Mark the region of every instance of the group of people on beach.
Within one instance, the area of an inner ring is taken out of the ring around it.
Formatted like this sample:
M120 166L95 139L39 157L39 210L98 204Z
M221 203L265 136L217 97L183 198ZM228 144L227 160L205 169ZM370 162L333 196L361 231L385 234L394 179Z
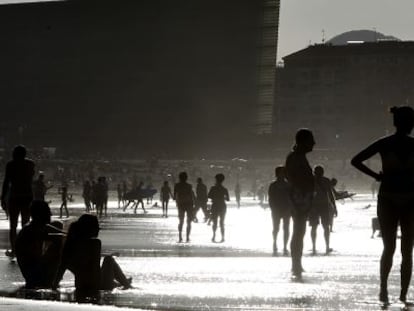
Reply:
M6 255L11 258L16 258L25 281L25 289L48 288L56 288L66 270L70 270L75 276L76 297L78 301L84 301L96 298L100 289L112 289L119 285L125 288L131 287L131 279L126 278L119 266L111 255L105 256L101 268L101 243L98 238L99 228L99 223L96 215L84 214L70 225L68 232L64 232L62 222L51 222L51 212L48 204L43 197L36 197L34 201L34 193L32 189L34 172L34 162L26 158L26 149L22 146L16 146L13 151L13 159L7 163L2 189L1 200L2 207L8 211L10 227L9 231L10 249L6 251ZM22 229L17 235L17 223L20 215Z
M104 215L107 216L108 196L109 187L105 176L99 176L96 181L94 180L91 181L87 180L83 183L82 195L87 213L91 212L91 211L95 210L98 216L101 217Z
M105 255L101 264L101 242L98 238L100 228L98 219L95 215L83 214L75 221L71 223L68 232L63 231L62 223L57 221L51 222L51 212L47 202L36 200L30 204L31 221L24 226L17 236L15 247L15 255L25 281L25 289L51 288L56 290L66 270L71 271L75 278L76 300L80 302L93 301L99 298L99 290L111 290L116 287L130 288L132 279L126 277L112 255Z
M323 228L326 248L326 255L333 251L330 245L330 233L332 232L333 220L337 215L335 190L330 179L324 176L324 168L320 165L316 165L313 171L313 181L314 187L312 197L312 202L306 212L308 222L311 229L312 249L312 253L316 255L316 242L318 225L321 224ZM292 195L292 190L290 184L287 179L286 166L278 166L275 170L275 181L270 184L268 192L269 204L271 211L273 230L273 254L278 255L277 238L281 221L283 221L283 255L289 255L288 244L290 232L290 219L298 213L294 207L294 201L297 195Z
M400 301L407 304L407 294L412 272L412 255L414 243L414 140L410 135L414 127L414 110L408 106L390 108L393 118L393 123L396 129L395 133L377 140L352 158L351 165L380 183L378 194L377 215L382 235L383 247L380 263L380 287L379 300L385 305L389 305L388 284L388 277L391 270L396 244L398 226L401 231L401 252L402 256L401 269L401 288L399 297ZM285 166L286 177L290 187L290 198L292 206L293 232L291 242L292 273L295 278L301 279L304 270L302 265L303 241L306 230L306 221L312 211L313 204L319 201L316 195L319 186L316 178L308 161L306 155L312 151L315 144L313 133L308 129L301 129L296 134L295 143L292 150L287 156ZM377 173L364 163L377 154L381 156L382 170Z
M70 226L68 232L64 232L60 223L50 223L50 208L44 200L33 200L32 181L34 174L34 163L26 158L26 149L22 146L16 146L13 152L13 159L7 163L1 197L2 206L8 210L10 226L9 234L11 249L6 251L6 255L16 257L28 288L47 287L56 287L67 268L74 273L77 295L81 301L93 296L100 289L111 289L119 284L126 288L131 287L131 279L127 279L112 256L106 256L101 267L101 243L98 238L99 228L98 218L94 215L84 214ZM380 289L379 300L385 304L389 303L388 288L387 284L395 250L398 225L401 229L401 289L399 299L407 304L407 294L412 272L412 255L414 240L414 140L410 135L414 127L414 110L407 106L391 108L396 133L379 139L353 157L351 164L380 183L378 194L377 214L384 246L380 263ZM333 216L337 215L333 185L324 175L323 166L317 166L312 170L306 155L312 151L315 144L313 133L308 129L299 129L296 134L294 146L286 158L285 164L275 169L276 180L270 185L268 193L273 223L273 251L278 252L276 243L280 220L284 221L285 232L283 253L288 254L288 223L291 216L293 223L293 231L290 246L293 278L301 279L304 269L302 265L303 243L307 221L312 226L311 233L315 252L316 226L321 222L323 227L327 254L331 251L329 243L329 234ZM202 209L206 216L208 198L212 201L210 216L213 223L213 232L212 241L216 242L216 230L220 224L221 241L225 241L225 229L226 203L229 199L228 190L222 185L225 177L222 173L215 176L215 185L207 192L202 180L197 180L196 195L193 190L192 185L187 182L188 177L186 172L181 172L172 192L167 181L161 189L161 198L164 218L168 216L168 201L174 197L178 210L179 222L178 226L179 242L183 242L183 227L186 216L186 242L190 241L191 224L198 209ZM377 172L368 167L364 162L377 154L381 155L382 171ZM20 214L23 229L17 234L17 222Z
M179 173L179 182L175 184L173 193L166 182L161 190L161 196L163 211L163 215L168 216L168 199L172 196L176 202L178 213L179 222L178 226L179 242L183 242L183 237L182 233L185 217L186 219L186 242L190 242L191 226L192 222L196 220L196 216L199 209L203 210L205 221L211 221L213 233L212 242L216 242L216 232L219 224L221 235L220 243L225 241L225 219L227 207L226 202L230 200L229 192L223 185L225 177L222 173L215 175L215 185L211 187L207 194L207 188L200 177L197 180L196 195L194 192L191 184L187 182L188 176L186 172ZM207 210L207 205L208 199L211 199L211 210Z

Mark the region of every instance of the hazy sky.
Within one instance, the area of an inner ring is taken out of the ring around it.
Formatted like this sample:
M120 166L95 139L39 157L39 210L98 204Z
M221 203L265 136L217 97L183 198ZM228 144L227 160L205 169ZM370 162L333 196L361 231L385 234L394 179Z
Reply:
M349 30L368 29L374 29L385 34L392 35L404 40L414 40L414 20L413 16L414 8L414 0L281 0L281 4L278 59L309 45L309 42L316 43L320 43L322 39L322 29L324 29L326 40L336 35Z
M281 11L280 22L278 59L300 49L305 48L310 43L319 43L322 39L322 30L325 30L325 38L328 39L336 35L349 30L368 29L374 29L388 35L393 35L404 40L414 40L414 20L413 16L414 8L414 0L281 0ZM32 2L36 2L36 0L31 1L27 0L0 0L0 4L5 3Z

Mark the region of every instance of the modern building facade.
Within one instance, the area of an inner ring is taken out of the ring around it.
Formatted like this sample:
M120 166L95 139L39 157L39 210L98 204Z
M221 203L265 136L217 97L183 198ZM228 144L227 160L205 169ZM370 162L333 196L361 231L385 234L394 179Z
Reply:
M268 131L272 115L274 68L276 56L276 45L278 1L232 0L139 0L70 0L66 1L6 5L0 6L0 36L3 42L0 51L0 100L2 107L0 125L9 141L15 142L20 139L25 143L83 150L114 150L119 153L138 152L176 154L180 156L207 155L209 151L248 150L254 133ZM257 131L252 125L260 124L261 129ZM258 67L260 79L258 84Z
M414 42L392 41L378 41L380 42L349 44L340 46L325 44L311 46L283 58L285 67L277 69L277 96L274 114L274 131L282 145L290 143L292 135L299 127L308 127L314 130L319 148L335 149L345 152L352 152L359 149L374 139L386 134L393 130L391 118L388 112L389 107L396 105L414 105Z
M255 122L255 132L260 135L263 134L272 134L273 116L273 110L275 102L275 74L277 54L280 6L280 0L263 0L263 13L261 27L261 36L259 50L258 75L258 89L257 112L257 116Z

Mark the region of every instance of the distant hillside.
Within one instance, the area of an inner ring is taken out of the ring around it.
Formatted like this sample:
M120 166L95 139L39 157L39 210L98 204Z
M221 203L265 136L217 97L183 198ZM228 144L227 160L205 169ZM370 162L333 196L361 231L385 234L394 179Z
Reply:
M335 45L346 45L348 41L355 41L374 42L378 40L393 40L400 41L400 39L390 35L385 35L379 32L377 32L370 30L353 30L355 31L351 31L343 33L334 37L328 41L326 42Z

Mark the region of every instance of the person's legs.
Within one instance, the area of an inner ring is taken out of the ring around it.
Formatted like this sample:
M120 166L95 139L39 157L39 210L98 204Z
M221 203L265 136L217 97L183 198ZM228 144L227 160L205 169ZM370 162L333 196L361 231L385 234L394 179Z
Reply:
M67 205L67 201L64 205L65 210L66 214L66 217L69 218L69 213Z
M380 262L380 293L379 297L380 301L388 303L388 298L387 283L389 274L392 266L393 260L393 255L395 251L396 245L396 239L398 224L398 217L393 209L393 205L391 200L385 198L379 197L378 200L377 211L381 232L382 232L383 250Z
M302 214L298 214L293 217L293 231L291 243L292 270L293 274L298 277L302 277L301 276L303 270L301 261L303 250L303 241L306 230L306 215Z
M312 223L311 227L311 231L310 236L311 234L312 248L312 253L315 254L316 254L316 246L317 230L318 224L316 223Z
M279 230L280 221L280 217L278 216L276 211L272 210L271 212L273 229L272 233L273 239L273 254L276 255L277 253L278 248L277 247L277 238Z
M18 220L20 212L20 208L19 207L18 202L10 200L8 205L9 215L9 236L11 256L14 256L15 252L15 246L17 234L17 230Z
M96 208L96 212L98 216L99 217L101 218L102 217L103 207L103 202L99 201L98 203L97 201Z
M168 215L168 206L169 200L166 200L165 203L165 216L167 219Z
M196 201L193 211L193 220L194 222L198 222L197 214L201 206L199 202Z
M202 202L201 206L204 217L204 222L206 222L207 221L209 217L209 213L207 207L207 202Z
M319 223L319 215L317 211L316 210L312 210L309 217L309 224L311 228L311 232L310 232L312 244L312 254L315 255L316 253L316 246L317 230Z
M406 301L407 292L409 287L410 282L412 273L412 260L414 232L413 223L414 217L414 213L412 210L412 201L410 206L406 206L401 218L400 217L401 237L401 252L402 256L401 271L401 287L400 300L404 302Z
M30 221L30 208L31 200L24 200L22 203L20 211L21 221L21 227L22 227Z
M131 279L126 277L119 265L112 256L105 256L102 264L101 271L101 289L106 290L111 290L115 288L118 284L122 285L124 289L131 288Z
M284 251L283 249L284 255L288 255L288 253L287 246L290 234L290 216L287 216L283 217L283 233Z
M190 240L191 226L193 219L194 219L192 206L188 206L186 209L187 217L186 237L186 241L189 242Z
M221 242L224 242L225 240L225 220L226 212L226 208L224 207L220 212L220 225L221 233L222 239L221 237Z
M179 222L178 226L179 236L179 242L182 242L182 231L184 222L185 212L184 208L180 207L178 207L178 212Z
M64 203L63 201L60 207L60 214L59 218L62 218L63 210Z
M212 214L211 219L213 223L212 228L213 233L212 242L215 242L216 233L218 222L218 211L217 213L216 209L212 209Z
M143 209L144 213L148 213L147 212L145 209L143 199L142 198L140 199L139 200L138 204L141 203L141 208Z
M127 200L129 201L125 204L124 205L123 210L125 213L125 211L132 201L131 200ZM133 211L136 213L136 210Z
M330 232L331 225L330 227L331 222L331 218L329 213L328 212L321 216L321 221L324 232L324 236L326 248L326 254L329 254L332 250L330 247Z

